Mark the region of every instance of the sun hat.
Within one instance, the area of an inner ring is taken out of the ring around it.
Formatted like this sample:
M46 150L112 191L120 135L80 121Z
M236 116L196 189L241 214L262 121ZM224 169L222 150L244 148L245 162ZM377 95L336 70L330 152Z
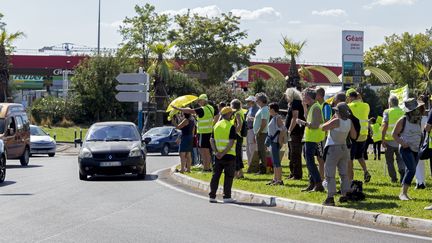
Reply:
M256 102L256 97L254 96L248 96L245 100L245 101L249 101Z
M333 110L338 112L342 119L348 119L351 114L350 108L348 106L345 102L341 102L337 104L336 107L333 108Z
M198 98L198 100L203 100L207 101L208 99L207 95L205 94L201 94Z
M220 112L221 115L226 115L226 114L234 112L234 110L230 107L224 107Z
M409 98L405 100L404 100L403 104L404 104L403 110L406 112L410 112L424 105L425 104L421 101L418 101L414 98Z

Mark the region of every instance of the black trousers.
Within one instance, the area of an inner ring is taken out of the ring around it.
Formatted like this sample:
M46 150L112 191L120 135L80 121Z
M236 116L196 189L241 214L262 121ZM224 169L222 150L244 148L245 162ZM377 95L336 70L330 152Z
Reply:
M238 171L244 168L243 159L243 137L237 137L236 142L236 171Z
M231 198L231 192L235 171L236 167L236 163L235 159L231 160L222 160L216 159L215 163L213 167L213 173L212 178L210 184L210 190L211 188L209 195L210 198L216 198L216 193L218 188L219 182L222 173L223 171L225 176L224 181L224 187L223 198Z
M373 147L374 153L374 157L379 159L378 160L382 159L381 158L381 141L376 141L378 142L374 142Z

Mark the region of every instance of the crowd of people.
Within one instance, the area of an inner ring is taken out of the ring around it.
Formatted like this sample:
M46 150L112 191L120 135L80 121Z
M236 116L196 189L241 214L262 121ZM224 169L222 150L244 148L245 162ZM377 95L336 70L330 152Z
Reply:
M245 99L246 110L240 100L235 99L228 103L220 103L217 107L210 105L206 94L201 94L198 99L198 107L194 109L173 107L181 113L173 120L175 126L182 131L180 146L181 172L190 172L192 161L194 138L196 136L203 172L213 172L211 181L210 202L216 202L216 193L221 175L224 173L224 203L235 202L231 197L231 187L235 178L244 178L243 145L245 140L248 168L247 173L265 174L270 172L268 166L272 166L273 179L266 184L272 186L284 185L281 162L281 148L288 144L289 173L288 180L299 180L303 179L302 154L306 163L309 185L302 192L323 192L327 190L327 196L322 204L329 206L335 206L335 196L339 195L339 203L346 203L353 192L354 176L353 162L357 159L363 171L362 177L365 184L372 179L366 164L369 144L373 146L374 160L381 160L381 145L385 150L385 159L390 182L401 184L400 200L411 200L408 194L408 190L414 178L417 178L416 189L425 189L425 160L419 160L419 151L422 140L422 133L428 134L432 127L432 112L427 113L425 100L410 98L403 101L403 109L399 107L400 103L396 96L390 96L388 100L389 108L384 111L383 116L370 118L370 105L364 102L360 93L354 89L337 93L328 104L325 100L325 89L318 87L300 91L295 88L288 88L284 94L289 107L283 113L277 103L270 103L265 93L258 93ZM336 185L336 170L338 170L340 181L340 191ZM398 176L395 169L394 161L398 167ZM425 208L432 211L432 205Z

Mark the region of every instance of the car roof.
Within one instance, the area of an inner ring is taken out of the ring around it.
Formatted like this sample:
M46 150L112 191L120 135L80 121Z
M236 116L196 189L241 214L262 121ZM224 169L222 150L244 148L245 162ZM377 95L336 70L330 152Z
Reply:
M131 122L121 121L108 121L106 122L98 122L93 124L92 126L99 126L103 125L107 126L118 125L134 125L135 127L135 124Z
M154 127L150 129L151 131L151 129L164 128L176 128L173 126L162 126L158 127Z

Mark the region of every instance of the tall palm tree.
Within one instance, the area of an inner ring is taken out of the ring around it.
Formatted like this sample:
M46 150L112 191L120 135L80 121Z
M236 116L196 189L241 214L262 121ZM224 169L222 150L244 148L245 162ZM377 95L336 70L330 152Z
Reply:
M417 70L420 75L421 80L420 80L418 84L418 88L421 90L423 90L424 94L430 95L432 92L432 67L429 68L423 64L419 62L417 62L416 65Z
M287 37L283 37L283 42L281 42L281 44L285 51L286 55L290 57L290 67L288 75L288 79L286 80L286 84L287 88L291 87L295 87L300 89L300 82L301 78L298 71L296 64L296 58L300 56L302 50L306 44L306 41L296 42L292 40Z
M154 82L153 85L155 96L156 106L157 110L156 119L156 125L158 126L163 125L163 113L158 111L165 110L167 105L168 99L168 95L166 89L166 81L170 78L171 74L171 70L173 65L165 57L170 51L174 45L174 43L167 44L163 43L156 43L149 46L152 53L156 58L152 62L147 71L153 78Z
M12 43L18 39L24 36L24 33L19 31L14 33L9 34L4 28L0 34L0 102L7 102L8 97L10 97L9 82L9 68L8 55L13 51L13 47Z

